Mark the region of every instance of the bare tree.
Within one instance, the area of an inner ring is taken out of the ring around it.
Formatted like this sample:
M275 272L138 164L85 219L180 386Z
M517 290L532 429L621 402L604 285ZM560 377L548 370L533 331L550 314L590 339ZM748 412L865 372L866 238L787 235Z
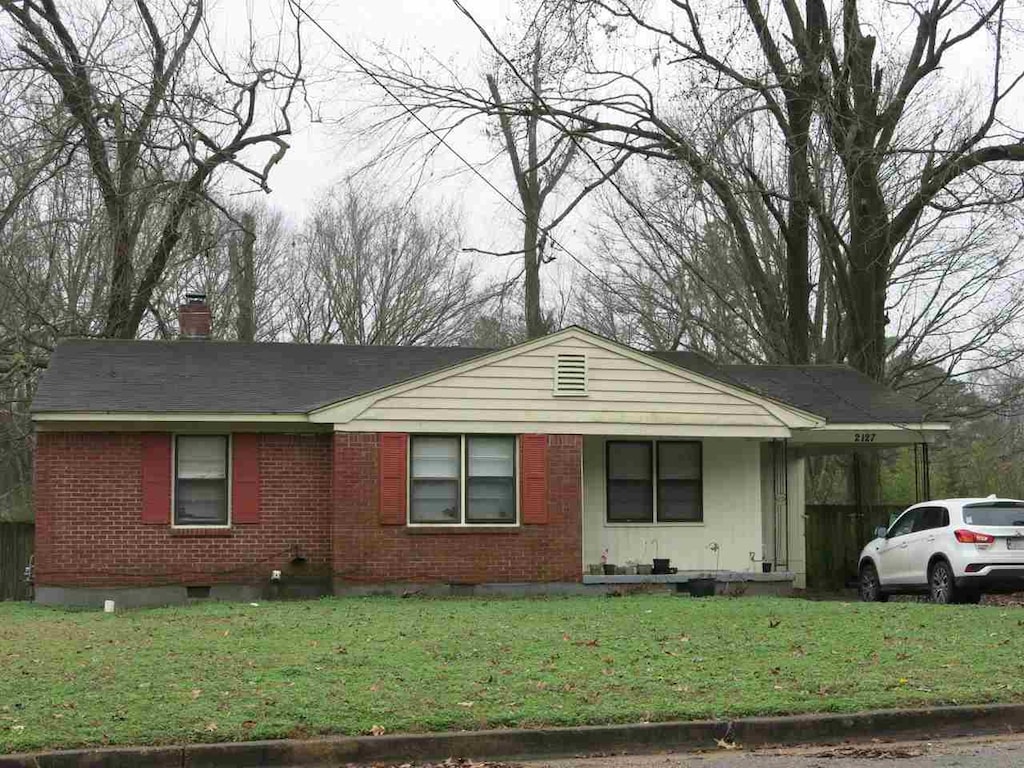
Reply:
M535 338L551 331L545 316L540 277L543 265L556 257L558 250L554 232L592 192L616 174L630 156L626 151L603 152L590 163L580 155L578 140L544 120L542 105L554 101L572 110L572 102L585 103L567 76L576 62L585 56L557 19L538 13L536 1L522 2L520 30L509 37L507 54L489 56L482 75L465 80L449 67L436 62L432 72L421 61L414 64L393 53L383 52L378 61L360 61L361 70L372 80L372 87L384 86L393 97L365 131L377 140L386 135L384 158L407 152L410 147L430 147L423 157L431 160L447 136L469 124L480 128L499 149L494 159L509 165L516 196L506 198L516 212L523 232L519 247L501 251L472 247L467 251L490 256L522 258L524 316L528 338Z
M469 332L473 318L488 296L474 290L472 270L459 256L459 226L453 215L440 212L420 213L411 201L395 202L375 187L345 184L323 198L305 226L301 239L302 259L292 259L291 292L289 299L289 332L294 340L309 343L383 344L390 345L456 343Z
M300 257L293 249L295 233L279 212L259 200L242 205L221 205L203 204L192 212L186 224L183 242L170 261L160 288L154 296L150 322L144 323L141 332L171 339L176 333L174 322L182 296L187 292L199 290L205 293L214 317L213 333L216 338L243 341L274 341L285 332L290 261Z
M302 87L302 54L299 19L294 17L290 64L278 54L289 46L275 44L268 56L253 41L238 66L228 66L225 56L212 45L203 0L187 0L153 9L146 0L135 0L131 7L109 1L96 6L60 5L54 0L0 0L0 9L14 43L2 51L8 66L36 72L38 90L50 98L59 92L61 112L57 119L67 121L66 141L81 148L103 203L110 254L102 335L129 339L136 335L182 234L183 220L203 198L218 171L230 168L266 191L270 172L284 154L291 129L290 113ZM141 250L140 235L149 228L156 233Z
M601 63L579 67L576 77L590 86L589 110L545 101L544 119L599 147L619 149L684 167L715 202L748 274L757 274L765 223L781 256L782 302L751 284L760 311L771 326L785 328L785 358L796 363L808 360L821 286L828 286L841 309L843 328L836 355L879 380L886 373L888 301L908 258L919 252L905 247L918 233L940 224L944 237L955 240L979 218L1019 204L1023 190L1011 164L1024 160L1024 142L1007 103L1022 79L1009 53L1017 40L1005 0L971 3L931 0L874 3L866 20L857 0L841 0L833 16L822 0L787 0L771 8L756 0L715 4L713 10L680 0L662 6L628 0L549 0L548 5L589 41L602 40ZM964 99L948 64L972 43L988 43L985 87ZM913 31L908 45L898 33L908 26Z

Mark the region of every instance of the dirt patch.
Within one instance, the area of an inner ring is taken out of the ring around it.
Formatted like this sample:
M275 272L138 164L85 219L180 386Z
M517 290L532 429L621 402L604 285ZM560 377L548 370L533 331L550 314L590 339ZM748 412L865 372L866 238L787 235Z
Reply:
M849 746L835 748L819 752L811 753L810 757L836 759L875 759L879 760L902 759L920 757L927 753L924 749L915 747L879 746Z

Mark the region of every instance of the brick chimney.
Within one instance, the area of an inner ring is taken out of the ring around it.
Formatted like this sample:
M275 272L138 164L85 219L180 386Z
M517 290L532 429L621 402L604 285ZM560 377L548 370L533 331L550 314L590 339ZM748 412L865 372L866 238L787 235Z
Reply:
M212 323L212 313L207 303L205 293L188 293L185 297L185 303L179 306L179 335L181 339L209 339L211 335Z

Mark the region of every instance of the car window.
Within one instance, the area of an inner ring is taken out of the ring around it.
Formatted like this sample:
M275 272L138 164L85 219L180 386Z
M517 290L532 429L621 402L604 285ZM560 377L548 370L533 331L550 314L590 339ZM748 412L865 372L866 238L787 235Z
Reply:
M919 509L913 527L913 532L924 531L947 526L949 525L949 517L948 510L942 507L927 507Z
M919 509L912 509L904 513L893 525L889 530L886 538L892 538L905 535L912 532L921 510Z
M987 503L967 505L963 507L963 516L965 524L987 526L1017 526L1024 525L1024 503L1016 502L991 502Z

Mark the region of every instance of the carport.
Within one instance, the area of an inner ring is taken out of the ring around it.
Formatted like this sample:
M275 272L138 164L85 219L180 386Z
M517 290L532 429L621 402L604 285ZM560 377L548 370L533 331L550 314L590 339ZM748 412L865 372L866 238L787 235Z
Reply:
M796 573L796 586L814 589L837 589L856 578L856 557L876 526L887 524L895 507L874 502L874 494L866 490L875 476L869 459L873 453L892 448L911 448L914 453L916 501L930 497L930 451L936 440L948 431L949 423L928 420L926 411L915 401L888 388L845 365L824 366L720 366L734 380L765 395L791 403L826 418L826 426L794 432L791 437L762 443L762 509L771 511L763 516L764 563L773 569ZM850 505L807 505L806 500L807 459L825 455L852 455L854 499Z

